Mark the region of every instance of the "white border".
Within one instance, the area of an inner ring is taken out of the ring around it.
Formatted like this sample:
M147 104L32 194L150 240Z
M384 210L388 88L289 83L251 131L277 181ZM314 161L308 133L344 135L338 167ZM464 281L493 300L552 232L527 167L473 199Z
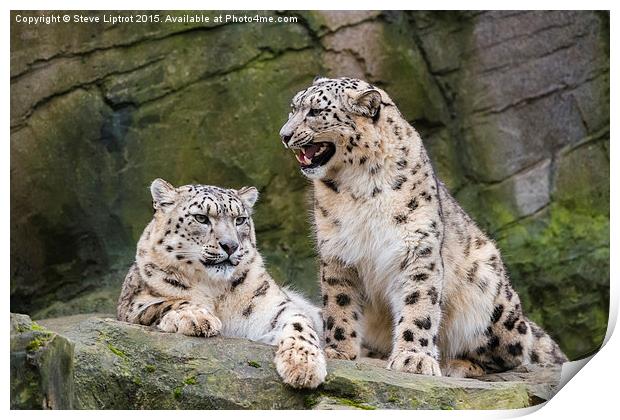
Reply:
M620 354L620 340L612 334L617 319L619 294L617 285L618 263L611 254L611 301L609 325L604 347L556 396L542 407L508 411L461 411L455 412L425 411L421 412L390 410L388 416L396 418L463 418L470 419L514 417L530 413L530 418L539 419L553 417L565 419L608 418L616 414L618 390L616 383L619 377L618 358ZM296 1L271 1L255 2L230 0L225 3L228 10L301 10L312 9L357 10L393 9L444 10L452 9L493 10L519 9L548 10L576 9L585 6L590 10L610 10L611 62L611 79L616 80L613 66L618 37L616 27L618 20L616 16L619 2L591 0L587 2L524 0L517 2L477 1L459 2L454 1L410 2L385 0L378 3L365 0L336 2L332 0ZM94 10L156 10L211 9L214 3L192 0L179 0L174 2L101 0L82 1L70 0L59 2L27 1L9 2L8 7L17 10L83 10L85 5ZM0 192L5 199L1 209L2 215L2 262L4 267L9 267L10 238L9 207L9 129L10 125L9 108L10 104L9 85L4 85L2 108L4 153L0 157L3 169ZM191 417L204 416L226 419L237 419L241 417L264 418L311 418L324 417L355 418L385 416L385 411L307 412L257 411L246 412L230 411L211 411L207 413L186 411L178 414ZM163 419L170 415L161 411L140 412L80 411L47 412L9 411L11 417L27 418L44 416L51 418L77 418L86 415L95 418L122 416ZM611 141L611 214L617 214L618 206L617 183L618 175L618 151ZM6 80L10 80L9 54L10 26L6 20L2 34L2 46L6 60L3 71ZM6 353L3 365L2 400L7 411L9 406L9 361ZM618 225L611 221L611 252L616 251L618 240ZM611 83L611 115L615 115L615 100L618 96L614 83ZM10 308L9 281L10 272L6 274L4 300ZM6 350L9 346L8 319L5 322L2 337ZM5 19L10 19L9 9L5 9ZM570 367L562 374L570 378Z

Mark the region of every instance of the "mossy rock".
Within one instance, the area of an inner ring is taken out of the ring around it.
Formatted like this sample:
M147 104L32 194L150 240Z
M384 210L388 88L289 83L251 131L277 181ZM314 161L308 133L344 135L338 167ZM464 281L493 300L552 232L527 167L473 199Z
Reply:
M73 357L73 344L56 333L48 330L36 323L32 322L27 315L11 314L10 359L10 373L11 377L10 392L11 409L73 409L74 398Z
M430 377L385 370L383 360L363 359L356 361L328 360L328 375L324 384L315 390L296 390L284 385L277 374L273 363L274 347L245 340L217 337L207 339L163 333L148 327L133 325L96 315L78 315L69 317L42 320L38 323L75 344L74 362L75 398L75 407L85 409L326 409L338 408L359 409L394 408L405 409L505 409L520 408L539 403L551 397L558 387L559 369L541 367L520 372L512 377L480 380ZM546 386L547 394L541 391L540 386Z

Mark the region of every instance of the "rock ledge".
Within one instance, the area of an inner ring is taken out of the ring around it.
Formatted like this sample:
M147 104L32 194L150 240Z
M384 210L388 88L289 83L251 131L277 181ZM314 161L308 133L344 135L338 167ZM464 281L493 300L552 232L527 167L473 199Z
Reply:
M560 377L560 369L540 366L526 366L514 371L486 376L479 380L429 377L389 371L382 368L379 361L366 359L354 362L329 360L327 381L315 391L300 391L289 388L281 382L274 368L272 347L240 339L220 338L196 338L161 333L150 328L122 323L104 315L79 315L33 322L25 315L11 314L11 408L152 409L402 409L503 409L520 408L544 402L554 394Z

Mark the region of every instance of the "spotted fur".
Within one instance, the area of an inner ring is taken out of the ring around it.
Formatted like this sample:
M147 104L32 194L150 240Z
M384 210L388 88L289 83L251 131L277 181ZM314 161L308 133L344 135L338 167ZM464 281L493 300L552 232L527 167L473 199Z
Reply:
M475 224L437 178L418 133L403 117L387 93L361 80L317 78L311 86L295 95L292 102L292 111L280 134L285 145L303 158L311 144L335 145L333 155L325 164L302 166L302 172L314 182L314 221L321 264L321 283L324 307L326 353L329 357L353 359L359 356L362 345L388 357L388 367L395 370L434 375L469 376L504 370L526 363L562 363L567 360L555 342L535 324L524 316L517 293L513 290L496 245Z
M257 250L253 221L250 213L259 193L253 187L234 190L202 185L188 185L176 188L159 178L151 186L155 214L138 242L136 260L126 277L118 303L118 319L127 322L155 326L166 332L208 337L219 334L231 337L241 337L277 346L275 358L276 369L286 384L301 388L314 388L324 381L326 373L325 359L320 340L322 336L320 310L293 291L278 286L266 271L261 256Z

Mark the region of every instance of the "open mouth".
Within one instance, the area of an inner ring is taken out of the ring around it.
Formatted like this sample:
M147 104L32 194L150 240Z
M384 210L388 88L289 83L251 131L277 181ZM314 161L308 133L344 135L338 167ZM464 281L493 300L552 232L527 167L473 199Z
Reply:
M324 165L332 158L335 153L336 149L334 144L330 142L316 142L318 143L313 143L303 146L299 149L294 150L296 158L302 169L306 169L318 167Z

